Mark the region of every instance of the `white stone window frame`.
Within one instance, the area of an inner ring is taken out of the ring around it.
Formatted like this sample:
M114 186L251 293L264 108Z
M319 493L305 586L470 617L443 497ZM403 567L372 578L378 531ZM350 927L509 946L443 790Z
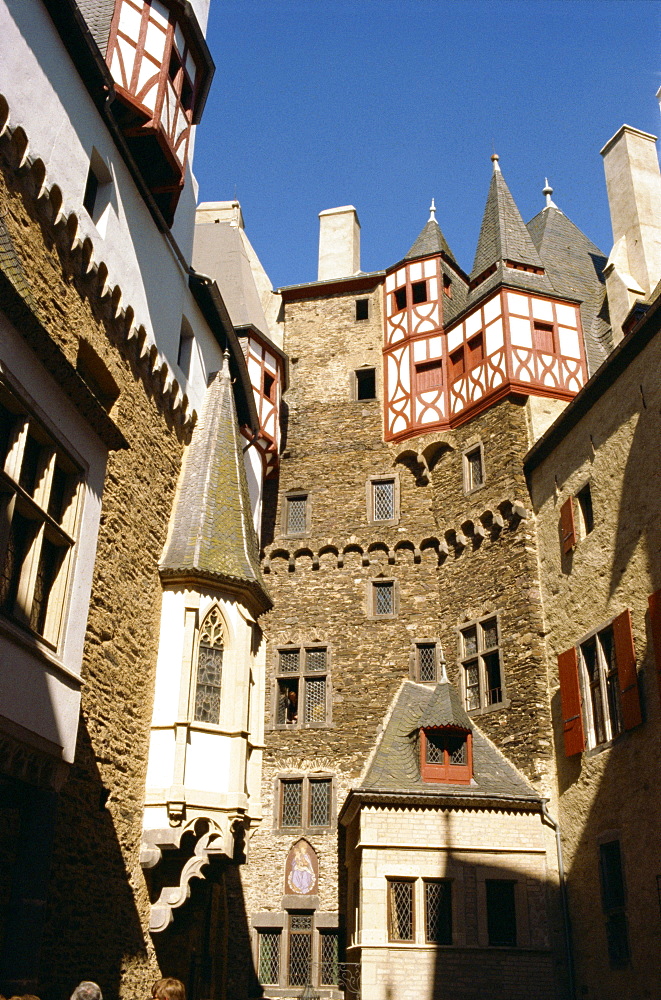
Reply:
M283 537L290 538L302 538L311 535L312 512L311 497L310 492L302 489L291 490L286 492L283 497L281 521L281 532ZM305 501L305 527L299 531L293 531L289 530L290 501Z
M0 399L16 417L8 442L7 454L0 472L0 507L3 511L3 522L0 531L0 570L3 570L12 527L18 517L37 528L21 558L13 609L1 610L0 615L10 631L25 630L51 651L56 652L62 645L64 625L73 576L73 565L78 546L78 539L86 478L86 467L70 445L64 443L44 416L7 377L0 382ZM52 546L64 550L64 555L49 591L43 628L35 628L31 621L43 544L48 535ZM59 523L49 512L56 465L70 477L73 488L69 503ZM22 466L29 438L39 446L35 487L32 494L20 485Z
M409 656L409 675L411 679L417 683L426 684L437 684L440 680L445 662L441 643L438 638L431 638L424 637L420 638L413 638ZM420 647L427 647L431 646L434 647L435 662L435 678L429 681L421 680L420 675Z
M394 578L389 577L387 578L374 578L367 581L366 602L366 613L368 618L375 621L385 621L392 620L398 617L399 613L399 588L398 581ZM392 612L383 614L376 611L376 589L380 584L384 585L388 585L392 587Z
M282 771L273 779L273 831L286 837L301 836L312 837L316 835L324 835L335 831L337 824L337 792L335 775L328 770L306 772L302 771ZM311 815L311 785L317 782L326 782L330 782L329 822L325 825L312 825L310 821ZM301 824L284 826L282 822L284 783L301 781Z
M615 618L586 633L576 644L581 702L581 707L586 745L586 750L598 752L609 745L624 732L623 718L613 720L610 712L608 693L608 682L611 677L614 682L616 699L621 714L621 708L617 660L614 644L613 625ZM604 722L605 739L599 741L595 721L590 679L585 657L585 648L594 638L597 658L599 693ZM613 646L614 666L609 670L603 648L603 636L610 631Z
M457 643L462 697L467 711L470 715L481 715L509 707L509 701L506 694L503 660L502 634L500 616L496 611L481 617L463 622L457 627ZM487 679L484 657L494 652L498 652L499 658L500 680L500 687L501 695L499 701L489 704L487 698ZM466 664L476 659L478 660L479 682L479 706L474 708L468 708L468 692L466 680ZM498 643L494 646L485 647L482 642L483 626L492 620L496 621ZM477 654L466 655L463 633L473 627L476 627L477 641Z
M329 645L324 643L312 643L277 647L275 651L275 675L272 728L280 731L327 728L332 725L331 710L331 650ZM306 686L307 681L325 681L325 721L305 722ZM298 680L298 694L297 698L298 718L293 722L278 722L278 708L280 696L280 682L294 679ZM326 654L325 671L306 670L307 652L324 649ZM299 665L297 671L280 671L280 653L295 651L299 653Z
M485 486L487 481L484 454L484 447L482 441L477 441L462 449L462 465L463 487L464 493L468 495L477 492ZM482 482L476 485L472 483L472 471L469 459L476 451L479 451L482 476Z
M366 482L366 507L368 524L385 527L398 525L400 520L400 481L398 472L370 475ZM375 513L375 485L388 482L393 482L393 516L389 518L376 518Z
M302 991L302 987L288 987L290 920L291 913L302 912L309 913L312 919L311 938L311 961L312 985L317 996L322 1000L338 997L338 986L321 985L321 935L325 932L334 932L338 937L338 946L340 933L340 917L338 912L319 910L319 896L298 897L296 905L288 905L279 911L269 911L254 913L250 919L255 970L259 970L259 957L260 933L280 933L279 972L279 984L265 984L269 996L275 998L292 997L292 990ZM294 899L290 897L282 901L288 903Z

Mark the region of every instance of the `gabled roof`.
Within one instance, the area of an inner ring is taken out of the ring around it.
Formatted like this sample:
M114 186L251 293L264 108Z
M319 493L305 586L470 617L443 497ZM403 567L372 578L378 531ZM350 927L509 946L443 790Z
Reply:
M555 205L550 203L528 223L527 227L554 288L558 294L581 300L581 313L589 372L593 373L605 359L612 349L612 337L607 315L606 292L603 271L608 257Z
M434 254L445 253L450 259L455 260L454 253L453 255L436 219L434 217L430 217L407 254L403 260L409 260Z
M472 290L471 299L480 298L485 291L502 282L536 292L552 292L551 283L546 275L504 267L504 262L509 261L543 270L543 263L499 168L498 158L493 156L494 167L481 227L473 268L470 276L472 281L494 266L496 271Z
M541 797L527 780L480 730L465 712L459 694L448 681L440 682L430 696L429 688L411 681L404 681L394 701L369 765L357 793L374 793L382 797L408 795L419 797L475 799L522 799L539 804ZM473 782L469 785L456 785L423 781L420 775L419 750L419 729L432 726L455 726L473 731Z
M226 351L222 369L214 377L207 390L200 418L185 456L168 538L159 568L163 579L201 579L210 584L240 596L259 613L269 609L272 604L262 577L259 563L257 538L254 528L233 395L229 366L229 355Z

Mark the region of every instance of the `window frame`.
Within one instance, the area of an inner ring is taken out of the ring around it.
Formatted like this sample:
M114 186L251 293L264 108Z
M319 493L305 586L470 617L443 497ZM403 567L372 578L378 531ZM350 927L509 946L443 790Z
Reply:
M386 876L387 912L388 943L397 945L416 944L416 897L415 884L419 879L414 876ZM394 936L393 929L393 894L395 885L408 885L410 890L410 936L405 938Z
M400 519L400 482L398 472L380 475L370 475L366 482L366 498L367 520L369 524L385 526L390 526L398 524ZM390 518L377 518L375 515L375 486L381 483L388 483L393 482L393 516Z
M471 715L481 715L507 706L502 647L502 634L499 613L494 612L460 624L457 630L462 693L466 711ZM488 674L484 659L495 652L499 653L500 699L492 702L487 701L487 690ZM469 708L469 693L467 681L467 664L476 660L478 664L478 688L479 706ZM497 645L484 647L482 640L485 624L495 620L497 633ZM476 628L477 646L475 654L466 655L464 633L472 628Z
M321 911L312 904L308 909L304 906L288 907L276 912L272 911L253 913L250 919L252 934L252 947L256 973L259 981L261 936L267 934L278 935L278 951L277 956L279 977L278 982L262 984L272 996L291 996L291 990L301 988L288 986L289 978L290 938L292 933L291 916L304 914L311 916L311 932L310 969L312 986L321 997L332 997L338 994L339 983L322 983L322 974L323 936L334 937L336 942L338 980L342 958L342 935L337 912Z
M487 943L489 948L518 948L522 946L519 907L517 898L519 883L517 879L494 877L484 879L485 916L487 933ZM499 906L495 911L489 904L489 886L499 883L511 886L513 919L514 941L491 941L492 918L503 911Z
M398 581L394 578L379 578L367 580L367 617L373 620L392 620L398 617L399 611L399 600ZM392 587L392 608L391 612L382 614L376 612L376 588L380 585Z
M288 538L298 538L308 536L311 532L311 499L309 491L301 490L292 490L284 494L282 509L282 536ZM305 527L300 531L293 531L289 529L290 511L290 502L297 501L305 501Z
M420 774L423 782L459 785L467 785L471 783L473 771L472 738L472 732L453 726L443 727L426 727L420 730ZM462 736L466 749L466 761L462 764L452 764L449 758L447 749L443 749L443 763L428 763L427 758L427 750L430 733L437 733L450 736Z
M212 726L218 728L223 725L223 712L222 708L223 694L223 667L226 666L225 657L228 641L228 632L227 623L218 602L214 601L206 611L195 632L194 656L191 666L191 675L189 709L189 717L191 724L195 726ZM215 612L218 622L217 626L221 633L221 645L207 646L206 648L221 650L219 670L218 697L218 722L197 718L198 704L197 697L200 684L199 673L199 663L200 649L202 645L203 633Z
M281 731L317 728L325 728L331 725L331 651L329 645L322 643L311 643L309 644L278 646L275 651L275 675L273 717L273 728ZM325 708L323 721L305 721L305 715L307 700L307 684L312 681L321 681L325 681ZM293 721L278 722L282 683L296 680L296 696L297 718ZM307 669L308 653L324 649L326 658L324 671ZM298 669L294 671L283 671L280 666L282 653L298 651ZM303 712L303 719L299 718Z
M444 661L441 643L438 639L425 638L413 639L410 655L410 668L409 672L411 679L420 684L438 684ZM433 646L435 663L434 664L435 673L433 680L422 680L420 676L420 649L423 647L428 648Z
M620 693L618 667L613 621L594 629L580 640L577 644L579 684L585 741L587 750L596 750L608 745L625 731ZM598 674L597 681L603 724L603 739L598 738L598 724L595 720L595 709L592 692L596 690L596 686L591 679L584 648L594 641ZM611 637L613 664L609 669L601 638L609 632ZM611 718L608 687L610 679L615 694L616 712L615 727Z
M602 911L605 918L605 927L609 964L612 969L625 969L631 965L631 952L629 940L627 913L627 888L622 855L621 837L610 834L600 840L598 866ZM619 883L619 898L609 898L609 889L612 890L613 886L609 887L606 864L606 849L616 845L618 866L617 879Z
M355 299L355 305L354 322L362 322L370 320L370 301L369 297L364 297ZM358 316L360 311L365 311L365 315ZM365 306L359 308L359 304L365 303Z
M326 771L313 772L281 772L274 780L274 792L273 829L288 836L295 834L311 836L315 834L323 834L333 831L336 825L336 816L337 808L335 775ZM282 821L284 798L284 785L295 783L301 783L300 825L283 825ZM312 803L311 785L328 782L328 823L323 825L311 823Z
M356 402L365 403L373 402L378 400L377 371L376 366L363 365L353 370L352 393L352 400ZM374 396L360 396L359 392L360 384L359 373L369 373L373 373L374 383Z
M11 385L0 378L0 401L8 415L6 452L0 455L0 508L4 509L3 525L0 531L0 584L5 580L5 572L8 568L7 592L0 613L3 620L34 636L49 649L56 651L62 644L66 612L70 597L84 497L86 470L49 426ZM34 456L32 483L26 483L24 476L31 452ZM51 510L56 488L61 490L59 512ZM47 587L46 597L39 598L39 589ZM25 527L23 540L19 526L22 522ZM12 559L18 551L19 557L12 567ZM57 469L63 475L58 484ZM36 607L38 620L32 621Z
M424 939L425 944L435 945L439 947L449 947L455 944L454 898L453 883L453 879L448 877L438 878L423 877L422 876L423 907ZM449 891L450 941L439 941L429 937L429 929L428 886L440 884L448 887Z
M484 446L482 441L479 441L467 447L462 452L463 489L465 494L471 494L483 488L486 484L486 474L484 456ZM481 483L473 484L472 477L472 471L470 463L470 457L479 451L482 479Z

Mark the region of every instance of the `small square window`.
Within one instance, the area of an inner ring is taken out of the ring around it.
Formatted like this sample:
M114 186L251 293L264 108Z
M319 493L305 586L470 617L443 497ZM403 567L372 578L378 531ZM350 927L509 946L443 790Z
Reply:
M308 525L307 521L308 517L308 494L300 494L285 497L286 511L286 534L291 535L302 534L306 532Z
M394 581L372 581L372 613L374 617L389 616L395 615L395 586Z
M395 309L395 313L404 310L407 306L407 290L406 286L404 286L394 291Z
M276 382L274 376L265 371L263 372L263 395L269 400L273 401L275 397L274 391Z
M482 486L485 480L484 473L484 466L482 445L478 445L465 453L463 457L464 475L464 488L465 492L470 492Z
M442 387L443 383L442 372L442 360L437 360L417 363L415 364L416 380L416 390L419 392Z
M360 368L355 371L355 396L358 401L365 400L372 400L376 398L376 372L374 368Z
M411 284L412 299L413 305L428 302L427 289L427 281L418 281Z
M365 298L366 299L357 299L355 302L355 317L356 321L369 320L369 299Z
M533 324L533 347L540 352L550 354L554 354L554 328L552 323L547 323L535 320Z

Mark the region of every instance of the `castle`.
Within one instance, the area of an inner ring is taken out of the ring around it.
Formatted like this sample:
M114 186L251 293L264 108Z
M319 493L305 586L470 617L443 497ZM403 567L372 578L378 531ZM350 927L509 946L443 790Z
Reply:
M654 998L660 985L652 957L660 941L657 802L661 600L658 527L659 283L661 276L661 176L653 137L625 124L602 149L614 236L611 254L602 253L557 207L547 182L541 212L524 224L495 154L473 269L464 272L443 235L434 209L406 255L376 273L360 271L360 222L352 205L321 211L318 281L273 289L247 236L238 202L196 203L190 156L214 66L204 38L208 3L173 0L3 0L0 15L8 57L0 70L0 412L2 432L0 812L4 862L0 904L2 989L57 998L83 978L97 978L109 998L147 990L159 972L184 979L192 1000L271 997L364 998ZM36 113L25 79L37 86L48 114Z

